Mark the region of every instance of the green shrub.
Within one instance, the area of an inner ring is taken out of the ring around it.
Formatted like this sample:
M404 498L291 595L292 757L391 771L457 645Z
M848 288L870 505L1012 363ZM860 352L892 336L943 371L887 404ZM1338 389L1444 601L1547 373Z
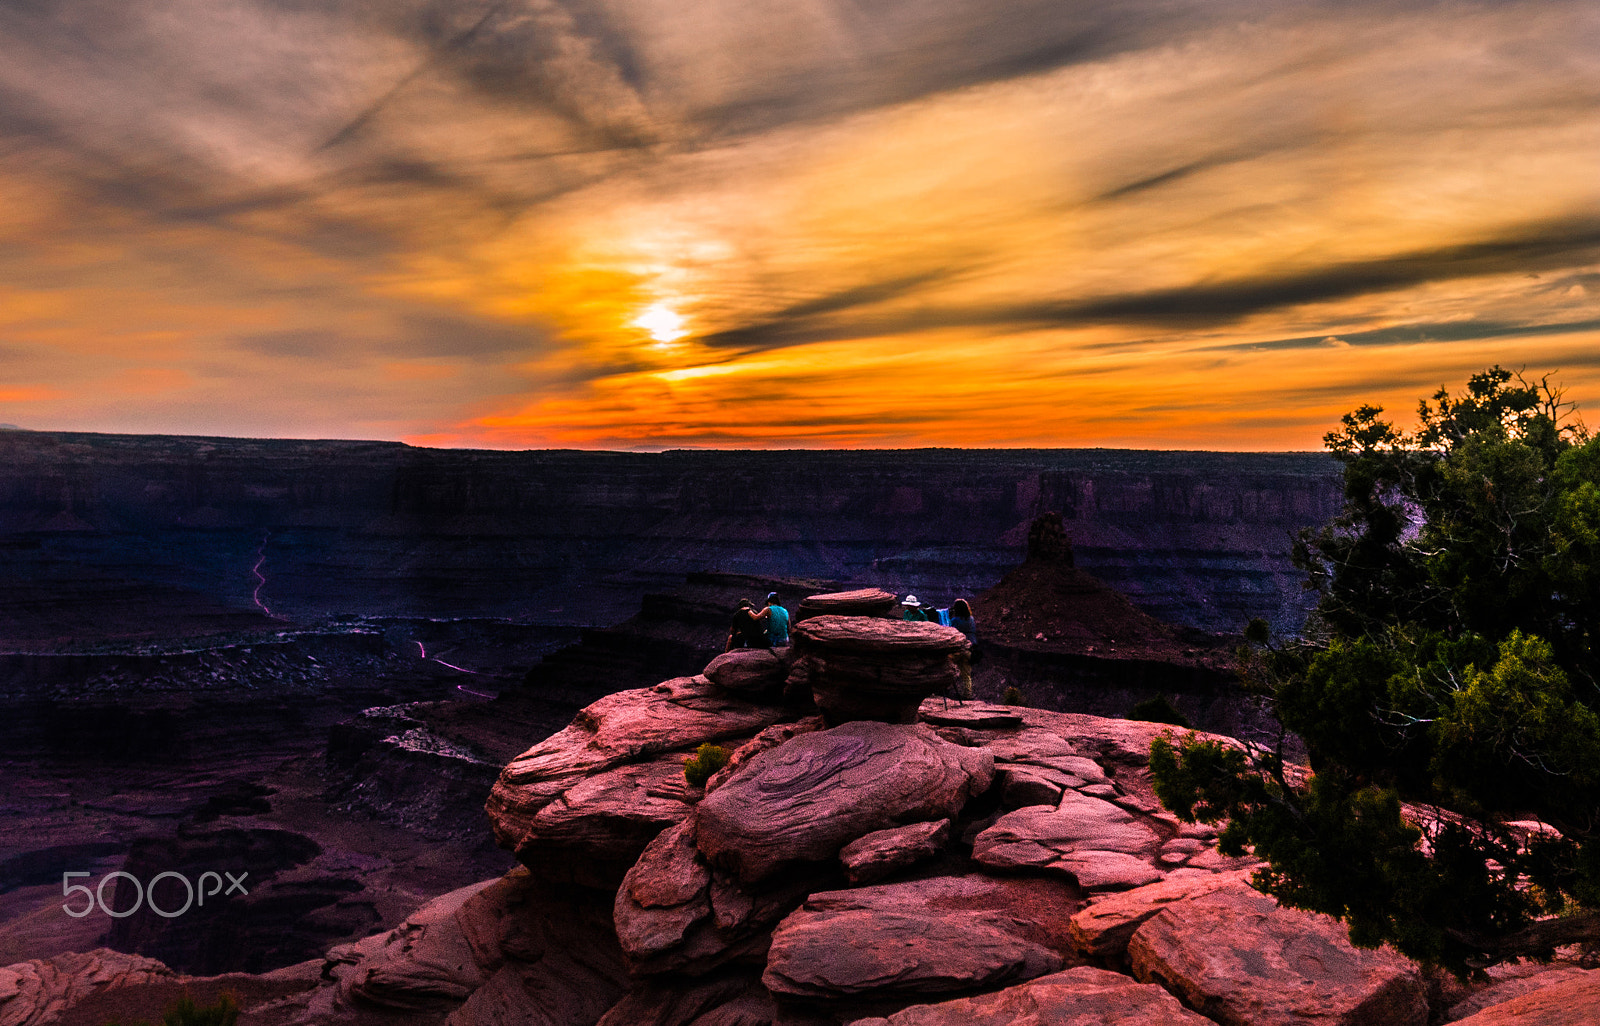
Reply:
M233 996L225 993L220 998L216 1004L203 1007L197 1006L191 998L185 996L167 1007L163 1015L163 1026L235 1026L241 1012ZM132 1026L150 1026L149 1022L141 1020ZM116 1021L106 1026L121 1026Z
M695 755L686 759L684 763L684 773L686 780L691 786L703 787L708 779L719 769L726 765L730 757L730 753L722 747L711 743L706 743L699 746Z
M1165 695L1158 695L1152 698L1135 704L1128 713L1128 719L1151 722L1166 723L1189 729L1191 725L1186 716L1174 707Z
M1002 704L1010 706L1025 707L1029 704L1026 697L1017 686L1011 685L1006 688L1001 699Z

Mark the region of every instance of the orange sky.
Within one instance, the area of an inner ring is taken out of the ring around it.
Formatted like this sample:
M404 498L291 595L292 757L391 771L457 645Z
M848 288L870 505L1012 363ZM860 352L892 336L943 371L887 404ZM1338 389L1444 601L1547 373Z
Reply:
M1554 375L1600 424L1600 6L1585 2L1259 4L1256 0L989 0L545 0L283 3L279 0L87 0L0 7L0 423L40 429L373 438L462 446L1114 446L1239 449L1315 448L1343 411L1376 400L1406 421L1419 397L1493 363Z

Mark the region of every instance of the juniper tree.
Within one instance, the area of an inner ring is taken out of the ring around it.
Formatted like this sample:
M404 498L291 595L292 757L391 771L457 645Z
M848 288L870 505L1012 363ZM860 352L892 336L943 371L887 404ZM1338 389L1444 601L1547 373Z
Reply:
M1294 554L1320 599L1302 638L1245 648L1245 679L1268 697L1284 727L1302 739L1312 764L1309 778L1285 764L1282 744L1238 749L1191 739L1157 740L1151 765L1159 798L1183 820L1227 821L1220 843L1234 855L1249 845L1267 864L1254 883L1286 904L1339 917L1360 946L1388 943L1409 956L1465 974L1509 958L1546 958L1561 944L1600 945L1600 440L1590 440L1558 388L1495 367L1471 378L1460 397L1442 389L1420 404L1417 428L1402 433L1372 405L1348 414L1324 442L1343 466L1344 511L1326 526L1301 533Z

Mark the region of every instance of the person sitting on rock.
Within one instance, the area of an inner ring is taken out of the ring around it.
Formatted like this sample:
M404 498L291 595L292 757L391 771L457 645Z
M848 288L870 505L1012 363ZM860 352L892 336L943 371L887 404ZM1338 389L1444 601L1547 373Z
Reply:
M961 631L972 645L977 645L976 624L969 605L965 599L959 599L954 602L949 611L948 625Z
M914 594L908 594L901 604L903 608L903 619L907 621L926 621L928 616L923 612L921 603Z
M724 651L731 651L736 648L764 648L769 647L766 627L757 619L751 600L745 598L740 600L733 618L732 626Z
M768 647L781 647L789 645L789 627L790 619L786 609L780 604L778 592L770 592L767 598L765 608L754 617L759 621L765 621L766 637Z

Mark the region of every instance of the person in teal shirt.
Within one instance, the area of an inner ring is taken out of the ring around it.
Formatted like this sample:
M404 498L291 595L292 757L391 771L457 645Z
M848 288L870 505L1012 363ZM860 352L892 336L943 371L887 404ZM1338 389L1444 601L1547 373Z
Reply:
M907 621L927 621L928 617L922 609L922 605L915 595L909 594L901 604L903 608L903 619Z
M786 610L780 603L778 593L772 591L767 597L767 605L755 618L765 621L769 646L780 647L789 645L789 631L790 617Z

